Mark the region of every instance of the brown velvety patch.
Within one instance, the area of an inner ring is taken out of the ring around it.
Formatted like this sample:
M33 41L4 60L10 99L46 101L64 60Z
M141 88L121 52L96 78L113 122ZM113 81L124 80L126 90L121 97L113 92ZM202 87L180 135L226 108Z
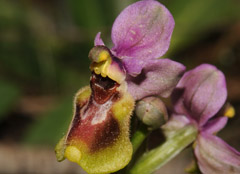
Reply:
M120 130L119 125L117 121L112 115L113 114L109 113L107 121L104 124L104 125L97 127L96 132L94 133L96 133L94 141L91 145L90 150L91 148L91 152L94 152L106 147L110 146L113 144L120 134Z
M81 112L81 111L77 105L76 108L76 113L74 119L72 123L72 126L67 138L68 143L77 142L76 140L80 140L85 142L88 146L89 150L93 153L99 150L107 147L113 144L120 134L120 129L119 125L117 121L113 116L110 107L106 114L106 119L101 122L96 124L92 124L92 120L96 117L96 113L100 110L101 110L103 106L101 105L95 105L91 99L90 100L88 104L85 108L84 112ZM85 119L80 119L84 116L80 114L84 114ZM110 98L114 100L114 97Z
M79 104L77 103L76 105L74 118L72 122L71 129L74 127L75 127L79 124L81 119L80 118L80 112L81 108Z
M73 127L77 127L78 123L79 125L81 120L80 118L81 118L80 112L81 114L81 110L87 103L88 105L89 100L91 100L91 98L88 100L80 102L78 100L75 105L75 113L74 118L71 125L71 130Z

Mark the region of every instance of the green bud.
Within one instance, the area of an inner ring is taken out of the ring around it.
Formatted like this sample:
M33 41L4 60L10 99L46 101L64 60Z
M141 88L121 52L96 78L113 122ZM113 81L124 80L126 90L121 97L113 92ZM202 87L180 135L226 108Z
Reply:
M154 129L154 128L158 128L162 125L166 123L168 117L167 110L164 103L162 102L160 98L156 97L146 97L138 102L136 105L136 109L135 111L138 118L145 124L149 126Z

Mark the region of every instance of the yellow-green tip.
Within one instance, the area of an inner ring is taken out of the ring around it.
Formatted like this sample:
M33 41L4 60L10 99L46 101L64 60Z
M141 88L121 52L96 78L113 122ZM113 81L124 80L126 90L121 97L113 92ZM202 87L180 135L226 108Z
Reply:
M65 151L65 157L70 161L77 163L79 163L81 159L81 153L79 149L77 147L73 146L67 146L66 150Z

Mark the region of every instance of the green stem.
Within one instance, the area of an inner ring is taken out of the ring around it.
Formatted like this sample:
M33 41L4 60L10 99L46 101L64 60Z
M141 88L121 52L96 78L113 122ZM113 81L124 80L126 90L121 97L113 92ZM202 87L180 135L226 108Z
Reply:
M134 174L149 174L155 171L161 167L170 160L178 154L185 148L195 140L197 135L197 131L195 127L190 125L182 128L175 132L174 135L167 139L163 144L156 148L144 154L136 163L127 173Z
M148 135L151 132L146 128L148 127L142 124L138 130L136 131L131 139L132 144L133 148L133 154L135 154L135 153L145 139Z

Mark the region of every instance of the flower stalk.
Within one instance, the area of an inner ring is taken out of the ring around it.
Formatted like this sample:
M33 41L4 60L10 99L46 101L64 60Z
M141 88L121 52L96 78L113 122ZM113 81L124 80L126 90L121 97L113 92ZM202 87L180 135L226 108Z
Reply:
M147 126L143 124L140 125L140 126L133 135L131 139L131 141L133 148L133 154L135 154L135 153L141 145L142 143L149 134L151 131L152 130L148 130Z
M188 125L178 130L169 138L161 145L154 149L150 151L145 153L127 173L130 174L139 174L137 173L145 174L149 174L155 171L161 167L177 155L185 148L189 145L196 139L197 135L197 130L194 126L190 125Z

